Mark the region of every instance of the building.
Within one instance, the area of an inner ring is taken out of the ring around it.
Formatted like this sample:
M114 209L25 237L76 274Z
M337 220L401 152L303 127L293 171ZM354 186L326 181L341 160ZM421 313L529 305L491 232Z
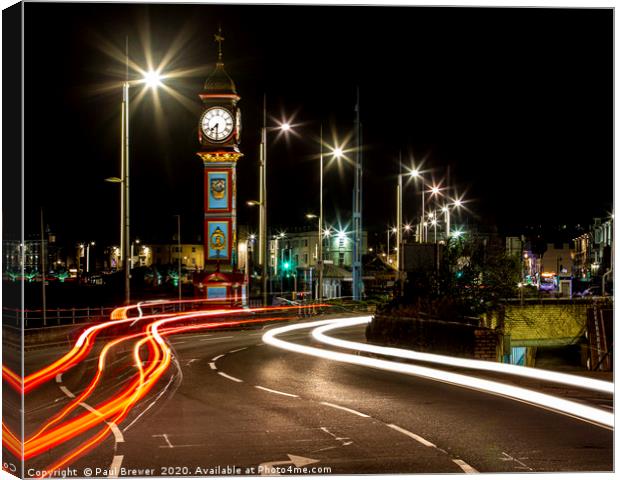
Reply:
M268 247L268 256L272 282L276 283L273 288L277 291L280 285L282 291L312 292L312 296L318 296L317 287L318 267L318 231L310 227L302 227L277 234L271 236ZM323 257L324 261L323 280L323 298L331 298L345 296L351 296L352 292L353 239L351 233L330 228L325 230L323 241ZM367 253L367 231L362 231L362 254ZM292 288L286 289L292 275L294 275Z
M131 268L172 265L176 266L180 256L183 269L187 271L200 271L204 270L204 246L201 244L181 244L180 247L177 243L161 244L139 243L133 242L130 254ZM109 266L113 269L118 265L120 253L118 246L113 246L107 249L108 255L107 261Z
M587 232L574 239L573 273L575 277L585 281L590 281L595 280L595 283L599 283L605 276L605 281L612 281L611 274L613 263L613 214L610 218L603 222L601 218L594 218L594 223L589 228Z

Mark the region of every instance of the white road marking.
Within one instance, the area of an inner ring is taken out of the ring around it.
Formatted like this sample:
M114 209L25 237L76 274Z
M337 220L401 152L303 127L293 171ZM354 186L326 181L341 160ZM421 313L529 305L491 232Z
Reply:
M406 435L424 445L430 447L437 448L437 446L433 443L416 434L396 425L392 424L387 424L387 426L397 431Z
M512 461L519 464L520 465L515 468L532 471L534 470L518 459L505 452L501 452L503 456L499 457L500 460L505 461Z
M117 478L120 471L120 467L121 467L124 456L122 455L114 455L112 463L110 467L110 472L108 476L108 478Z
M116 424L105 419L103 414L83 401L78 404L87 410L88 410L102 418L104 422L108 425L114 436L116 443L124 442L124 438L122 433ZM59 387L62 392L70 398L75 398L75 396L65 385L60 385ZM57 376L55 381L58 381L59 377ZM62 380L61 376L60 380Z
M174 344L175 345L177 345L187 343L187 341L176 341L174 340L170 342Z
M122 433L118 427L114 422L110 422L104 419L104 421L110 428L114 436L117 443L121 443L125 441ZM79 405L97 415L103 418L103 414L94 408L81 401Z
M190 366L191 364L192 363L200 359L192 358L194 359L190 359L186 364L186 366Z
M75 398L75 395L70 391L63 385L59 387L61 391L63 391L67 397L71 398Z
M226 336L222 337L218 337L210 338L200 339L199 341L203 342L206 341L219 340L223 339L227 339L234 338L233 336Z
M227 353L234 353L245 350L246 349L248 348L246 347L241 347L243 348L239 348L234 350L231 350Z
M467 474L475 474L479 473L478 471L465 462L459 459L452 459L452 461L456 464Z
M319 402L322 404L334 408L346 411L365 418L369 418L370 416L368 415L352 409L327 402Z
M345 446L353 444L353 441L346 441L351 439L349 438L351 437L339 437L335 434L331 432L325 427L320 427L320 429L334 438L335 440L340 442L342 446Z
M58 373L55 378L57 383L62 383L62 373Z
M297 467L302 467L314 463L318 463L321 461L314 459L288 454L289 460L285 461L264 462L259 465L258 470L261 474L261 476L276 476L280 474L272 471L273 467L280 465L286 465L291 464Z
M160 448L175 448L169 440L167 434L155 434L157 435L152 435L152 437L163 437L167 445L165 446L160 446Z
M209 365L212 370L217 370L217 368L214 362L210 362Z
M285 396L299 398L299 396L297 395L279 391L257 385L255 388L263 390L269 392Z
M243 380L236 378L226 374L226 373L219 371L217 373L222 376L228 379L239 383L243 382Z
M220 354L222 355L219 355L215 357L212 358L213 363L214 362L216 361L226 355L224 354Z

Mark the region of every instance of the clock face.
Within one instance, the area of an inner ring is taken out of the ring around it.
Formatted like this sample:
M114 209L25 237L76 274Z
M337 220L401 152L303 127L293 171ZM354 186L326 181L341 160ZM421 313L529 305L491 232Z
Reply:
M234 121L230 111L222 107L214 107L204 112L201 121L201 129L205 136L212 141L217 142L222 142L230 136L233 130Z

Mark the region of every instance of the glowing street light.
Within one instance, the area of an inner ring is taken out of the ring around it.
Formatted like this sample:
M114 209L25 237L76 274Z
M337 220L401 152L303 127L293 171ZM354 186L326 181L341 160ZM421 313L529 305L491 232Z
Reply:
M161 75L159 71L153 70L149 70L144 74L143 81L148 88L154 89L162 85L162 81L164 77Z
M120 263L124 271L125 304L130 304L130 279L131 261L129 257L130 253L130 160L129 152L130 138L129 122L130 102L129 88L131 84L128 73L129 69L128 40L126 40L125 60L126 64L126 78L122 85L121 120L121 177L109 177L104 180L113 183L117 183L121 186L120 193L121 200L120 253ZM162 81L164 77L159 70L142 71L142 79L132 83L143 84L153 90L163 85Z
M259 256L258 261L262 270L262 281L263 303L265 307L267 304L267 288L269 275L267 238L267 129L268 131L267 122L266 95L264 95L263 102L263 124L261 128L261 141L259 153L259 201L253 200L246 202L250 206L259 206L259 231L258 235L259 243ZM280 123L276 129L286 133L292 130L292 125L285 121ZM277 261L273 272L276 273L277 267Z

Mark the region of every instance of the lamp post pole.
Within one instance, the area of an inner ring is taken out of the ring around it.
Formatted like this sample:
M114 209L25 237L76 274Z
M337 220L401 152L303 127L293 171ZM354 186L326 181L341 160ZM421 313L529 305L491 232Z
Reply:
M130 249L130 219L129 196L130 190L129 147L130 143L129 138L129 82L127 79L123 84L122 115L122 135L123 139L122 158L122 176L121 181L123 213L123 243L121 255L123 259L125 292L125 305L130 304L130 275L131 263L129 259Z
M401 263L401 254L402 232L402 174L398 174L397 195L397 214L396 237L396 269L397 267L399 281L400 281Z
M268 296L267 288L268 282L268 272L269 268L267 242L267 149L266 116L266 94L263 100L263 125L261 131L261 145L259 153L260 160L259 169L259 258L259 263L262 269L262 281L263 305L267 306Z
M320 200L318 234L318 257L319 267L318 290L318 298L319 302L322 302L323 296L323 227L323 128L321 123L320 130L320 156L319 160L320 164Z

